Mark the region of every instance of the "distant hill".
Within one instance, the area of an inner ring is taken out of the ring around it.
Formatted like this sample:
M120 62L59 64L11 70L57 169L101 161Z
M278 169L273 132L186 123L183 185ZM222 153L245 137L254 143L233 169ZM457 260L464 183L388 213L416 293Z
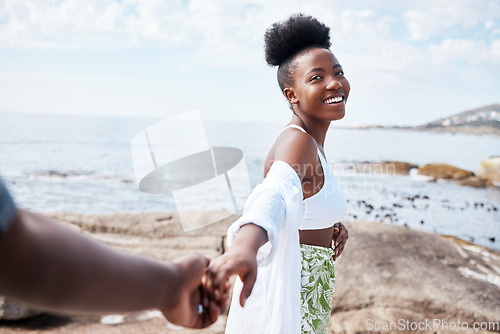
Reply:
M449 130L455 131L462 127L463 129L470 128L474 128L487 130L487 128L491 128L491 130L496 130L500 131L500 104L494 104L466 111L454 115L436 120L417 127L419 129L424 129L428 130L432 129Z
M454 115L443 118L418 126L383 126L379 125L359 126L354 128L361 129L393 129L418 130L440 132L456 132L474 134L487 134L500 135L500 104L494 104L465 111Z

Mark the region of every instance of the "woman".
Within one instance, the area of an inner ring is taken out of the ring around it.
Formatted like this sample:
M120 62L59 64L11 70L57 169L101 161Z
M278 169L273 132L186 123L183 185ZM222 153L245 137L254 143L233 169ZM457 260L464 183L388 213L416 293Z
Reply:
M228 232L229 250L211 264L207 277L208 290L220 288L231 274L238 274L240 278L235 284L232 304L225 333L325 333L331 313L331 304L334 285L334 260L341 254L347 239L347 230L339 221L346 211L346 202L326 161L323 148L325 138L331 122L343 118L350 87L338 61L330 50L329 28L312 17L298 14L291 16L287 21L275 24L265 33L266 61L271 65L278 66L278 83L293 113L290 123L279 135L266 158L263 183L256 187L247 201L242 217L231 226ZM240 296L240 306L235 300ZM331 248L333 240L335 250Z

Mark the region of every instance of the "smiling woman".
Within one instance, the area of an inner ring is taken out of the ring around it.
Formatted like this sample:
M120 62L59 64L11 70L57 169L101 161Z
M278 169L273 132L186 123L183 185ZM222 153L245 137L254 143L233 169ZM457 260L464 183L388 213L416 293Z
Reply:
M255 188L247 201L243 216L230 227L228 233L229 251L212 262L208 274L208 289L222 287L226 279L233 274L238 274L240 278L235 284L226 333L325 333L331 314L331 305L335 281L334 262L341 254L348 238L347 230L340 221L346 211L346 201L328 164L323 149L325 138L331 122L343 118L350 87L339 62L330 50L329 28L314 18L300 14L291 16L287 21L273 24L265 35L267 63L278 66L278 83L292 110L291 121L278 135L266 158L264 169L265 180Z

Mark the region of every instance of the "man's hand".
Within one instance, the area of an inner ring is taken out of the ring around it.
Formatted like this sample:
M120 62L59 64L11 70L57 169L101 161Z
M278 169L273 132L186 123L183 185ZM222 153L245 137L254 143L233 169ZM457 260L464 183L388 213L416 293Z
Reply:
M209 326L217 320L218 316L225 307L228 299L228 288L224 289L224 285L217 301L210 298L210 294L201 283L202 278L210 261L209 259L197 254L191 254L173 262L177 276L177 284L178 288L176 298L173 300L165 301L165 306L160 309L168 320L174 324L185 327L194 328L204 328Z
M334 224L334 229L332 238L334 245L335 249L335 253L333 257L334 260L338 260L337 259L342 253L349 237L348 236L348 230L342 223L338 222Z

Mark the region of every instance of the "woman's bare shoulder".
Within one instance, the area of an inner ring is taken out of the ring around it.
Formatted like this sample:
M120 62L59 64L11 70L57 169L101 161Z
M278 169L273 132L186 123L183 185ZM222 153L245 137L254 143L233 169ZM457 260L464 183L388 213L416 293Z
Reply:
M317 148L316 143L310 135L299 130L292 128L284 131L279 135L268 154L264 169L264 175L266 175L274 161L284 161L294 168L301 180L304 178L304 174L308 165L313 165L317 163Z

